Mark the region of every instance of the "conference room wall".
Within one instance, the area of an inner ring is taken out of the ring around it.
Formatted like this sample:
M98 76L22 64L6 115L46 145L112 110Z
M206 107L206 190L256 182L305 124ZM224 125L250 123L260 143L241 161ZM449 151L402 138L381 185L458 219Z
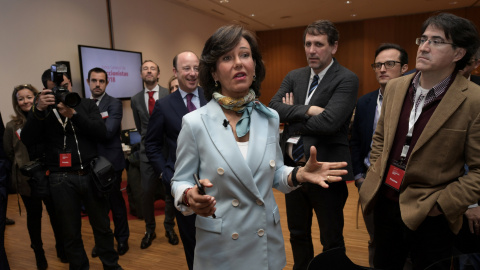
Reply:
M400 44L407 52L409 56L409 70L415 68L416 51L418 47L415 43L415 39L421 35L421 24L434 13L423 13L410 15L381 18L335 24L340 34L339 46L335 56L339 63L356 73L360 82L359 97L380 87L369 64L373 63L375 50L382 43L388 42ZM257 32L260 46L267 71L266 78L262 86L262 95L260 100L267 104L280 87L282 81L288 72L296 68L302 67L307 65L305 53L303 47L303 34L306 26L294 28ZM447 12L472 20L478 28L480 24L480 7L449 10ZM479 68L473 73L478 74Z
M106 1L90 0L44 0L40 1L22 0L0 0L0 35L3 39L0 43L0 92L3 98L0 98L0 108L4 123L8 122L13 112L11 101L11 94L15 85L28 83L34 85L39 90L43 89L40 75L56 61L61 60L70 61L74 91L81 92L80 69L77 44L110 48L110 41ZM172 58L181 50L190 50L200 54L206 40L216 29L227 22L200 13L172 3L166 0L116 0L111 2L113 33L115 49L138 51L143 52L143 59L151 59L159 64L161 71L160 84L165 87L172 73ZM129 100L123 101L124 113L122 128L135 128Z

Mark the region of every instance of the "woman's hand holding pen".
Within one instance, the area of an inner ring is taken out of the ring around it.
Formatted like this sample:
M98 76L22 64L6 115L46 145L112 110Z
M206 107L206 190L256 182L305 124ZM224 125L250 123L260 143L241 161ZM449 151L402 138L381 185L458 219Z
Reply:
M209 195L204 195L200 194L198 186L195 186L187 192L186 196L191 209L198 215L206 217L214 215L216 208L215 209L216 202L215 198ZM214 185L207 179L201 179L200 182L204 187L209 188Z

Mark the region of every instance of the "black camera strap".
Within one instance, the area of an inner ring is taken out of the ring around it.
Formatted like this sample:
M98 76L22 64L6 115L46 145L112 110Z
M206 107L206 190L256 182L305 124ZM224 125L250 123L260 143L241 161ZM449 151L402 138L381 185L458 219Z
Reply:
M57 110L54 108L53 110L57 118L57 119L62 126L64 131L64 148L62 149L66 150L66 126L68 123L68 118L65 118L65 122L63 122ZM84 167L83 169L83 163L81 157L78 141L76 135L76 134L73 123L71 123L72 128L76 144L77 148L78 156L79 156L80 166L83 171Z

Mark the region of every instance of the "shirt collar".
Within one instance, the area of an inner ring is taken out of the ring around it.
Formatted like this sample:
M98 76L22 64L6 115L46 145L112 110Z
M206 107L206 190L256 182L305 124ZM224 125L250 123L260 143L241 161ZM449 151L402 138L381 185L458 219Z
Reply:
M323 77L331 66L332 66L334 61L332 57L332 60L329 65L325 68L319 73L318 72L319 79L323 78ZM311 67L311 71L310 80L312 80L312 78L316 75L317 75L313 70Z
M145 93L149 92L150 91L158 92L159 90L159 85L158 84L151 90L149 90L149 89L145 87L144 89Z
M89 97L93 100L97 99L95 100L98 100L96 102L98 105L104 96L105 96L106 92L104 92L100 97L96 98L92 97L94 96Z
M184 91L180 88L177 90L181 92L180 93L182 97L182 99L185 99L186 95L190 93ZM192 92L191 92L194 96L198 97L198 87Z

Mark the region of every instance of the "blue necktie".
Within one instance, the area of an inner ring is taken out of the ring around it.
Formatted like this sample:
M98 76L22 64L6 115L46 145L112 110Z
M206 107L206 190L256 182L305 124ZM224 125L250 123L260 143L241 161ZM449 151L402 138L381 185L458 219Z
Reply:
M318 85L319 77L318 75L314 75L312 82L309 89L308 96L310 96L313 91L314 90L316 89Z

